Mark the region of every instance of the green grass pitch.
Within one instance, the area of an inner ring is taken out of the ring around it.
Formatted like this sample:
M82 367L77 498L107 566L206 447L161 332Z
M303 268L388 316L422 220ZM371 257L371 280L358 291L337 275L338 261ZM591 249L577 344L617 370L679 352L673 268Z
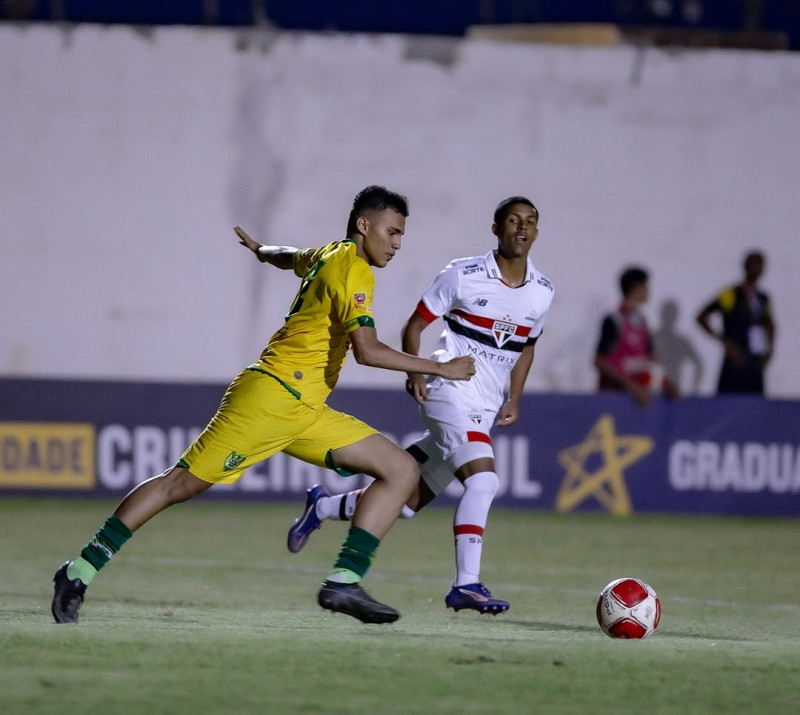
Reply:
M511 601L510 613L497 617L445 610L443 600L452 578L452 509L431 509L412 520L399 522L383 543L364 585L375 597L398 607L403 617L394 625L365 625L346 616L324 612L316 605L316 590L338 551L347 525L328 521L300 555L287 553L285 531L301 506L215 502L205 498L169 509L139 531L89 588L78 626L55 626L49 612L52 573L63 559L74 556L113 509L111 501L2 499L0 505L0 713L467 713L798 713L800 704L800 521L660 516L630 517L495 510L490 516L484 547L484 579L496 595ZM615 641L602 634L593 615L598 592L608 581L630 575L646 579L661 596L664 617L655 635L642 641Z

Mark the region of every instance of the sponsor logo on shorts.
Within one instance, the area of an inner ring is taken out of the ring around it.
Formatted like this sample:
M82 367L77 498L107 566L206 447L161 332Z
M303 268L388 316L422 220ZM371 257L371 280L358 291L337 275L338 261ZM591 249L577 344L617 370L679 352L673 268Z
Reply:
M224 471L230 471L236 468L246 459L245 455L240 454L234 450L229 454L225 460L223 465Z

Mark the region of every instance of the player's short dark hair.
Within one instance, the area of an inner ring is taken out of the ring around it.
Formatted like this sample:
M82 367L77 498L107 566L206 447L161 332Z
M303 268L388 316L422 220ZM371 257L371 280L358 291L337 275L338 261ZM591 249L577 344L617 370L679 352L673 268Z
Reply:
M763 252L759 250L751 250L746 253L743 262L743 267L748 268L746 267L755 261L759 261L763 264L765 261L765 256Z
M526 204L532 208L538 223L539 217L539 212L537 208L530 199L523 196L512 196L501 201L497 206L494 212L493 221L494 223L499 225L506 218L510 206L517 204Z
M638 266L632 266L625 269L620 276L619 283L623 296L627 297L635 288L645 283L649 280L649 274L647 270Z
M370 185L358 193L354 199L352 208L348 219L347 230L348 236L358 232L356 225L356 220L365 211L372 210L380 212L386 209L393 209L405 217L409 216L408 200L405 196L378 185Z

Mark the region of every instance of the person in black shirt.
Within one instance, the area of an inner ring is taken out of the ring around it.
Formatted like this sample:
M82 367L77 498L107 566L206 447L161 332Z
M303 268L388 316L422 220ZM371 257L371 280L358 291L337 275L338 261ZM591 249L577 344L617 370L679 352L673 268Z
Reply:
M717 389L718 393L741 393L764 394L764 372L772 356L776 333L771 302L767 294L758 289L758 282L765 270L765 256L759 251L752 251L746 255L743 263L744 279L742 283L725 289L700 311L696 319L703 330L721 342L725 349ZM714 329L709 318L716 313L721 314L722 326L721 331Z

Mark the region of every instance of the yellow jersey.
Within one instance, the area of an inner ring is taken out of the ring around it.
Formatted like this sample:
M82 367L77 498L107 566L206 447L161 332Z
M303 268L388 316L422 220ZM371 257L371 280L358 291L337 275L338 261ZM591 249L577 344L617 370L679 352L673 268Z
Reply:
M357 255L355 241L347 239L333 242L320 248L298 250L293 257L294 273L302 278L302 283L285 319L284 325L275 333L261 355L259 362L252 367L277 377L292 394L311 407L322 406L335 385L350 346L349 333L363 326L374 327L372 308L374 276L366 260Z

